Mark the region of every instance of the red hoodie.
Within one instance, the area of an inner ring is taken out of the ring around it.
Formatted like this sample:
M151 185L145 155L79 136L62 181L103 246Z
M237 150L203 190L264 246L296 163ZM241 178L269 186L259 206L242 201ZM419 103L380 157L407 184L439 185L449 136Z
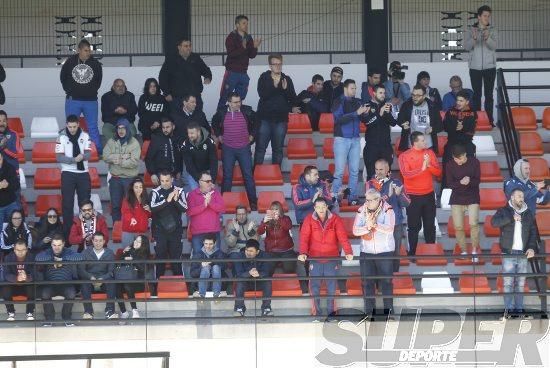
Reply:
M404 185L408 195L423 195L428 194L434 191L433 184L433 177L435 176L437 180L441 180L442 170L435 154L432 149L427 149L419 150L413 147L412 147L399 156L399 165L404 181ZM424 154L428 154L430 159L429 164L426 170L422 170L424 158Z
M142 205L138 202L136 202L135 206L132 208L127 200L128 199L124 199L122 205L122 231L130 233L139 233L143 234L148 232L149 224L149 220L151 217L151 212L144 209ZM138 222L133 227L131 224L131 219L133 218Z
M320 221L316 213L307 215L301 228L300 233L300 254L304 254L310 257L340 257L340 249L339 244L342 246L346 255L351 255L353 252L342 220L338 215L327 212L328 218L324 224Z
M225 211L224 199L218 191L213 191L210 203L205 208L205 195L200 190L200 188L197 188L188 194L187 201L188 207L187 214L190 220L189 228L192 235L196 235L208 233L217 233L221 231L220 217Z

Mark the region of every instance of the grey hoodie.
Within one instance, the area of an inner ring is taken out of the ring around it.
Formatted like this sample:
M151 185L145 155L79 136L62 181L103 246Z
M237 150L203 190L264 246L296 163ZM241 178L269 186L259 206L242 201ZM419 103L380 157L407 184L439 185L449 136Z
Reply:
M518 159L520 160L517 160L513 167L514 176L524 183L525 185L529 179L530 178L526 178L522 175L521 166L525 161L522 159Z
M483 32L476 26L469 27L465 33L464 49L469 51L469 69L482 70L496 68L497 31L495 28L489 25L487 28L489 35L488 39L484 41L482 34ZM475 29L478 35L477 40L474 40L473 35Z

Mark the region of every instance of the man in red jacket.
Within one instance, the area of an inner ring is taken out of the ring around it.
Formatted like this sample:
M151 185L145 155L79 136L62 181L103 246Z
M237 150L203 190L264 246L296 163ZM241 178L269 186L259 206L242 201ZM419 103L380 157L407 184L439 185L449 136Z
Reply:
M435 243L436 235L435 221L436 213L436 208L433 179L441 180L442 171L434 151L426 148L424 133L414 131L411 135L411 141L412 147L399 156L399 166L403 177L406 190L410 198L410 204L406 211L407 215L409 250L409 255L415 255L418 241L418 234L423 224L424 232L424 236L426 243Z
M343 247L345 254L345 258L349 261L353 260L353 252L344 226L341 218L337 215L331 213L328 209L328 205L326 199L322 197L318 197L314 203L314 212L306 217L300 231L300 248L298 260L304 263L309 256L317 258L334 258L340 256L340 249L339 244ZM329 278L325 280L327 288L327 316L333 315L335 311L334 297L336 290L336 279L334 279L337 275L340 264L339 260L309 260L309 275L313 277L324 276ZM321 315L321 303L319 298L322 279L313 279L309 281L310 291L313 299L312 315Z
M103 233L104 235L105 244L108 244L109 238L109 231L104 217L93 209L93 202L90 200L85 200L80 203L80 214L74 217L69 237L69 244L77 246L78 252L82 252L85 247L92 245L93 234L97 232Z

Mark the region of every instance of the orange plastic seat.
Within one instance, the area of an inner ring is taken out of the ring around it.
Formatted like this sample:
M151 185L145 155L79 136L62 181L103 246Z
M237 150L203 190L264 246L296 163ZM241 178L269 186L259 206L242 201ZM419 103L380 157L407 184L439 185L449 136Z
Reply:
M471 266L475 264L472 261L472 245L469 243L467 243L467 250L468 256L463 258L454 258L453 260L455 265L458 266ZM461 255L462 250L458 244L456 244L453 250L453 256L457 256ZM475 263L476 266L483 265L485 264L485 259L482 258L478 256L478 262Z
M500 293L504 293L504 282L502 274L501 274L497 277L496 284L497 292ZM526 279L524 286L524 291L525 293L529 293L530 291L529 286L527 281Z
M288 116L289 120L288 121L288 125L287 134L305 134L312 133L311 125L308 114L304 113L298 114L289 113Z
M497 182L501 183L503 180L498 162L494 161L480 161L481 181L485 183L493 182Z
M544 153L543 147L542 140L540 136L537 132L521 132L517 134L519 134L520 146L520 151L523 156L542 156Z
M7 121L9 129L17 133L20 139L25 137L25 135L22 121L20 117L8 117L8 121Z
M439 243L423 243L417 245L416 256L436 255L443 256L444 252L443 246ZM416 258L416 264L420 266L444 266L448 263L446 258Z
M258 193L258 213L265 213L270 208L272 201L279 201L283 206L284 211L288 213L288 206L285 199L283 191L263 191Z
M353 272L348 275L354 277L349 277L346 281L346 288L348 292L348 295L356 296L361 295L363 295L362 285L362 281L361 277L356 277L361 275L359 274L361 273ZM324 289L324 294L322 295L326 295L326 286Z
M535 131L537 128L536 116L535 112L532 108L528 107L515 107L511 109L512 115L513 120L516 131Z
M260 165L256 165L254 172L254 176L255 184L258 186L266 185L267 186L282 186L284 182L283 181L283 177L280 166L276 164L264 164Z
M232 214L237 213L235 209L237 205L243 205L247 207L248 211L250 211L249 201L246 192L225 192L222 194L225 206L225 214Z
M400 261L400 266L409 266L410 264L410 260L407 258L401 258ZM401 246L399 255L403 257L407 257L408 255L406 250L404 246Z
M437 136L438 140L438 150L437 157L443 157L444 150L448 140L447 136L443 136L439 135Z
M484 222L483 227L484 233L486 237L496 237L500 236L500 228L496 227L493 227L491 223L492 215L487 215Z
M272 295L275 296L285 297L294 296L302 296L302 291L300 285L297 274L274 274L273 278L288 278L290 279L272 280ZM289 278L294 277L291 279Z
M333 150L334 138L325 138L323 145L323 157L326 159L334 159L334 152Z
M530 180L535 182L544 180L550 178L550 172L548 162L545 158L536 157L534 158L529 158L528 160L530 164Z
M99 155L97 149L95 145L95 143L91 142L91 149L89 162L98 162L99 160Z
M489 285L487 277L481 274L477 273L475 274L469 271L463 271L459 279L459 287L461 293L490 293L491 289Z
M550 254L550 239L547 239L543 242L545 242L545 253ZM546 264L550 264L550 256L547 256L546 259Z
M150 140L144 140L143 143L141 147L141 151L140 158L143 162L144 161L150 144Z
M543 112L542 122L542 126L546 129L549 129L550 131L550 107L546 107Z
M356 205L356 206L349 205L347 200L343 200L341 204L340 205L340 212L357 212L357 211L360 207L360 205Z
M12 300L15 301L26 301L29 299L26 296L22 295L14 295L13 297L12 295Z
M291 184L294 185L299 183L299 179L302 174L303 174L304 170L310 164L296 164L296 163L292 165L290 176Z
M146 171L145 170L144 177L144 183L146 188L154 188L155 186L152 181L151 179L151 175Z
M26 161L24 152L23 148L19 143L19 145L17 148L16 154L18 161L20 164L24 164Z
M245 185L244 184L244 179L239 165L235 165L233 169L233 174L232 185L239 186ZM222 165L218 165L217 181L220 186L223 182L223 167Z
M91 187L96 189L101 188L101 183L99 175L96 167L89 167L89 173L91 181Z
M107 294L105 293L92 293L91 295L91 299L94 300L106 300L107 298Z
M313 141L311 138L289 138L287 146L287 155L288 159L313 159L317 158L317 153L316 153Z
M504 193L501 188L480 188L480 210L495 210L504 206L507 201Z
M349 182L349 172L347 164L344 171L344 174L342 180L343 183L346 184ZM328 171L334 175L335 169L335 165L334 163L330 163L328 167Z
M541 236L549 236L550 234L550 211L542 211L538 210L536 214L536 220L539 232Z
M332 113L321 113L319 123L319 129L320 133L331 134L333 133L334 129L334 117Z
M112 236L112 241L115 243L121 243L122 241L122 225L121 221L116 221L113 223Z
M481 131L491 131L493 127L490 123L487 113L484 111L477 111L476 132Z
M452 216L450 216L447 224L448 236L453 238L456 237L456 231L453 220ZM469 216L464 216L464 228L466 236L469 237L471 233L471 230L469 222Z
M62 198L61 194L56 194L52 195L38 195L36 199L35 206L35 216L40 217L47 213L49 208L55 208L60 215L62 212Z
M61 170L58 168L40 168L40 167L36 169L34 180L34 189L61 189Z
M393 275L396 276L407 276L405 277L395 277L392 279L393 287L393 293L399 295L412 295L416 294L416 289L413 280L408 272L394 272Z
M353 239L359 238L353 234L353 231L354 217L342 217L342 220L348 236L348 238Z
M87 122L84 116L80 116L79 119L79 126L83 131L88 132L89 132L89 128L88 127Z
M33 145L32 152L32 163L57 163L55 149L56 142L37 142Z
M499 243L494 243L492 244L490 252L491 256L491 263L494 265L501 265L502 263L502 254L501 249Z
M158 281L158 285L157 289L158 293L158 298L163 299L168 299L177 298L179 299L188 297L188 293L187 286L182 276L161 276Z

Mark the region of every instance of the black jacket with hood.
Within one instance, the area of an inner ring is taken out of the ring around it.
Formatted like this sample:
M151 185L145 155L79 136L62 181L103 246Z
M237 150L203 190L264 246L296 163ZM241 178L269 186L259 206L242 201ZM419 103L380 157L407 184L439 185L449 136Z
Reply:
M69 57L62 66L60 74L60 80L67 97L77 100L90 101L97 101L97 93L101 85L102 79L102 67L100 62L92 56L83 62L79 59L79 55L76 54Z
M187 172L198 182L201 172L205 171L209 171L213 181L216 182L218 165L216 149L214 140L210 137L210 133L203 127L201 129L201 137L197 143L193 143L187 138L182 144L181 151L185 164Z
M499 227L501 231L500 238L500 246L503 253L509 254L512 249L514 237L515 225L514 214L516 213L521 216L521 235L524 252L530 249L537 251L537 233L535 219L533 215L524 202L521 210L516 210L509 202L506 206L499 209L492 218L491 221L492 226Z

